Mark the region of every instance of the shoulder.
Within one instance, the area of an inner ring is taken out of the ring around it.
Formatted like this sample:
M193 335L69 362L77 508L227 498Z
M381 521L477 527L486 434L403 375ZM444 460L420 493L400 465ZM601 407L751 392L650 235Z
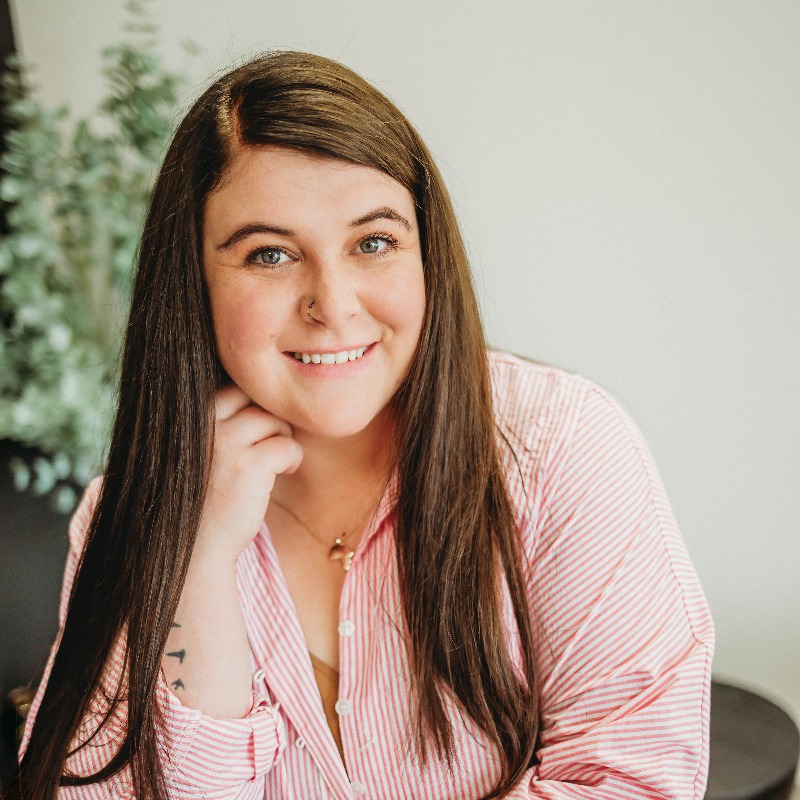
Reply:
M577 513L623 515L644 508L656 508L666 520L670 515L662 485L647 445L636 424L609 392L584 377L504 353L491 353L495 421L502 446L506 476L522 528L531 535L542 526L565 533L570 526L560 524L570 519L577 520Z
M90 525L101 493L103 482L102 475L92 479L85 488L83 495L71 519L69 526L69 535L70 549L78 553L82 551L88 529Z
M631 424L627 414L607 391L587 378L556 367L525 359L509 353L490 350L489 357L495 417L498 428L517 454L541 455L549 449L573 440L580 427L589 425L598 430L621 426L628 428L630 433L636 435L635 427Z

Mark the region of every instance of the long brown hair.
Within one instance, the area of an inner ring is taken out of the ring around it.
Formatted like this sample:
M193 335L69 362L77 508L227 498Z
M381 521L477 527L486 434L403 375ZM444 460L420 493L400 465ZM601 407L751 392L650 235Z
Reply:
M428 757L428 741L451 765L458 759L446 708L453 699L496 745L503 771L489 798L504 796L533 761L538 727L532 638L518 534L502 467L501 441L494 422L486 348L465 251L445 186L423 142L398 109L378 91L337 62L304 53L278 52L252 61L218 80L195 103L176 132L157 181L142 238L123 355L120 396L105 479L73 589L59 647L20 770L19 791L26 800L51 800L60 783L85 784L108 777L129 763L137 798L163 800L166 792L157 744L155 694L162 655L190 561L207 483L209 442L213 432L213 395L221 379L201 261L203 204L224 173L234 145L281 144L380 169L407 188L416 201L425 272L426 310L419 347L407 378L393 402L398 419L396 553L411 665L414 733L423 765ZM128 704L128 729L116 757L89 779L63 775L72 740L99 689L107 662L121 636L126 643L127 684L110 699ZM507 586L521 643L522 676L515 667L502 613L503 582Z

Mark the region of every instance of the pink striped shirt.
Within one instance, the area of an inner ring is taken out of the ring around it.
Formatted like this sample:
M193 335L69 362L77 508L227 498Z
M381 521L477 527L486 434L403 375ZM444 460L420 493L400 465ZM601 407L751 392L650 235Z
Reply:
M527 565L529 605L535 639L541 709L540 765L529 769L512 793L513 799L702 799L707 775L709 691L713 630L708 609L650 455L634 425L605 392L580 377L495 352L491 357L497 421L515 449L518 465L509 457L505 466ZM340 683L337 703L346 769L327 724L302 631L265 525L238 563L239 589L253 656L253 705L244 719L215 719L181 705L162 679L157 697L164 721L159 734L170 797L223 799L408 798L432 800L481 798L499 777L498 759L481 731L449 706L459 763L452 772L434 756L423 772L409 743L409 678L390 520L393 498L390 490L358 547L340 601ZM98 488L97 480L90 485L71 525L69 554L62 593L61 621ZM105 764L125 724L124 705L102 737L70 758L69 767L79 774ZM107 782L82 788L61 788L59 798L119 798L132 796L127 770ZM27 722L34 719L49 672L49 664ZM506 597L508 628L514 638L513 617ZM112 671L119 675L120 651Z

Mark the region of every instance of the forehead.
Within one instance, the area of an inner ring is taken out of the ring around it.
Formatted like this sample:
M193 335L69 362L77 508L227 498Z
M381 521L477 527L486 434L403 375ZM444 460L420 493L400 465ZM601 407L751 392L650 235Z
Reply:
M206 222L211 217L236 215L245 211L281 212L286 213L323 206L340 210L344 215L351 212L362 213L371 209L365 207L384 204L401 206L408 215L414 216L414 201L410 192L392 177L381 171L341 159L294 148L271 145L237 147L219 183L207 199L205 206Z

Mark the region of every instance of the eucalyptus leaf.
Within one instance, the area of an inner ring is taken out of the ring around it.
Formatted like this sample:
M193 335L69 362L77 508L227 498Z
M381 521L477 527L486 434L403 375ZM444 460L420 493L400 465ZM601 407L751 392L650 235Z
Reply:
M9 465L13 478L15 488L19 491L24 491L30 486L31 480L31 470L28 464L19 457L12 457L9 461Z
M107 86L96 112L75 120L65 106L53 109L42 105L28 68L15 56L0 79L8 125L1 160L0 200L4 203L6 230L0 237L0 437L21 442L39 454L30 464L18 459L10 464L16 488L49 494L54 507L65 514L73 508L79 489L103 469L116 396L117 365L138 240L152 186L173 125L184 78L166 69L156 48L155 29L146 16L146 2L129 2L123 41L103 51L102 71Z

